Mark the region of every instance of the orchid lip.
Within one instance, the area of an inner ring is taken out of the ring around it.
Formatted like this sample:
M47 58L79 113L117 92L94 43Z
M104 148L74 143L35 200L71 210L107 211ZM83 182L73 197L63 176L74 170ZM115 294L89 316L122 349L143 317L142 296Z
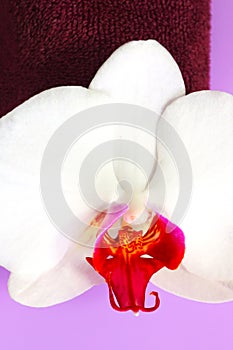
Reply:
M125 223L124 219L120 219L121 227L118 231L118 235L114 238L106 231L100 234L96 240L93 257L87 257L86 260L105 280L109 289L109 298L112 308L118 311L133 311L136 315L139 311L148 312L155 311L160 305L160 300L157 292L153 291L149 294L155 297L154 305L150 307L145 307L145 297L146 289L152 275L164 267L173 270L179 266L183 258L185 250L184 239L184 234L179 228L160 215L156 213L153 217L150 217L150 223L145 233L141 230ZM169 224L169 232L166 231Z

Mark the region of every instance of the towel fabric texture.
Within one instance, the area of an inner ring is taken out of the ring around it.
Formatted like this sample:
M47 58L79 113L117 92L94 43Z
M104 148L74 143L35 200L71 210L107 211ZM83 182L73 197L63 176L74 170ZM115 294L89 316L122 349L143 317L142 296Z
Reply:
M153 38L157 40L168 49L178 63L183 75L186 85L187 92L205 89L209 88L210 19L210 0L50 0L4 0L1 5L0 18L0 117L33 95L51 87L66 85L81 85L87 87L97 70L115 49L128 41Z

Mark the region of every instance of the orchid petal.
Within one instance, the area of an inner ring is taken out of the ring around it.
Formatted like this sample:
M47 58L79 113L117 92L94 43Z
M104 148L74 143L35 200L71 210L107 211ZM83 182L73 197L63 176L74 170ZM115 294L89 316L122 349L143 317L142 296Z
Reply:
M37 274L50 268L58 262L65 253L69 242L64 236L58 233L56 229L50 221L43 207L39 190L37 191L33 188L28 188L13 184L5 184L1 189L1 196L0 201L2 214L0 225L0 240L1 244L0 257L1 265L13 272L19 271L23 273L33 273Z
M154 116L155 122L154 131L155 131L158 118L168 103L185 94L185 88L181 73L178 66L173 58L167 50L155 40L150 40L146 41L135 41L125 44L115 51L99 70L90 85L90 89L95 89L105 93L113 98L122 102L143 106L154 111ZM131 216L139 216L143 209L139 207L139 202L145 202L148 193L144 193L143 197L138 195L144 191L151 174L145 174L138 164L127 159L126 152L123 160L114 161L114 167L115 173L123 189L128 192L130 187L133 194L130 207ZM135 147L131 142L133 141L140 145L140 139L144 148L153 155L155 155L156 145L155 138L151 141L149 137L141 130L135 126L128 131L120 125L116 133L120 139L125 139L129 140L127 148L135 149ZM137 150L138 160L143 159L143 153ZM146 118L146 114L142 112L141 119ZM155 163L151 162L151 172L153 169Z
M116 50L110 57L101 67L92 81L90 85L91 89L102 91L108 95L122 102L130 103L140 105L153 110L160 115L166 105L175 99L185 94L185 88L181 73L177 64L169 52L155 40L149 40L145 41L133 41L125 44Z
M104 103L111 102L109 98L100 93L80 87L59 87L50 89L32 97L9 113L0 120L1 172L6 172L5 177L10 176L10 181L23 183L24 177L26 177L24 183L28 185L28 176L34 175L38 177L40 173L40 169L41 159L46 146L55 131L67 120L77 113L90 107Z
M71 243L69 249L63 258L55 267L39 276L33 275L34 276L19 274L11 274L8 284L9 292L12 298L16 301L22 304L35 307L44 307L60 303L73 298L81 294L93 286L104 282L104 280L97 274L95 272L86 261L85 257L91 254L91 249L87 248Z
M83 109L103 103L110 100L102 94L79 87L62 87L46 91L30 99L1 119L0 124L0 159L1 163L0 176L0 208L2 215L0 223L0 264L14 272L39 274L53 267L64 255L69 241L60 234L52 224L43 205L40 190L40 167L44 150L56 129L72 116ZM76 203L79 205L78 209L82 212L84 204L78 196ZM70 192L69 181L65 186L64 192ZM113 178L113 188L117 182L112 170Z
M151 282L155 285L165 290L173 293L179 296L198 301L218 303L226 301L231 301L233 297L233 280L225 283L218 281L212 281L198 276L187 271L182 264L177 270L173 271L167 269L163 269L159 271L152 277Z
M164 112L162 119L169 123L175 131L185 147L188 154L192 169L192 194L182 222L175 222L184 232L186 244L186 252L182 263L187 272L196 276L195 281L199 278L200 283L196 290L195 299L208 301L210 294L213 300L227 300L233 297L232 289L219 294L221 282L227 284L233 280L233 223L232 219L233 197L233 100L233 96L226 93L210 91L203 91L194 93L176 100ZM172 159L160 143L158 149L158 157L159 165L166 177L166 184L167 196L162 213L171 218L180 188L175 167L171 165ZM163 279L160 285L172 292L178 290L181 295L188 296L187 289L181 273L177 277L177 284L169 284ZM216 295L208 290L202 279L208 280L213 287L217 284ZM164 127L159 125L158 130L158 137L163 139ZM157 203L158 208L162 203ZM184 286L184 293L181 291Z

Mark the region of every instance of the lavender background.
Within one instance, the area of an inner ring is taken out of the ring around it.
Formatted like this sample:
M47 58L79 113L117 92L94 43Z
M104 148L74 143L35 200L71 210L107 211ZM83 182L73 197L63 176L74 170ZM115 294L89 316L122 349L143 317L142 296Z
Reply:
M7 284L8 272L1 268L0 273L0 350L7 350L23 349L28 350L98 349L125 349L130 348L137 349L146 348L160 350L176 349L183 350L187 349L192 350L216 350L220 348L224 350L233 350L233 335L232 331L233 317L233 302L229 303L216 305L204 304L185 300L162 291L160 291L162 306L158 311L152 314L141 314L139 318L130 313L117 313L108 306L107 286L96 287L70 302L44 309L35 309L22 306L17 304L9 298L7 291ZM211 64L211 89L227 91L233 93L233 0L212 0L212 41Z

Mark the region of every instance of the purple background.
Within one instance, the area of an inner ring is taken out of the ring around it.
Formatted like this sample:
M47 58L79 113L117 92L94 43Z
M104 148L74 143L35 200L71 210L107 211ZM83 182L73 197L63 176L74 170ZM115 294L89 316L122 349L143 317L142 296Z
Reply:
M8 273L1 268L0 275L1 284L0 295L0 349L5 350L23 349L28 350L45 350L52 349L56 350L91 349L125 349L129 348L138 349L146 348L160 350L176 349L183 350L216 350L220 348L226 350L233 350L233 334L232 330L233 318L233 303L215 305L192 302L160 291L162 306L158 311L152 314L141 314L139 318L130 313L118 313L112 310L109 306L106 286L95 287L83 295L63 304L44 309L35 309L21 306L10 299L7 292L7 281ZM233 93L233 0L213 0L212 11L211 88L226 91Z

